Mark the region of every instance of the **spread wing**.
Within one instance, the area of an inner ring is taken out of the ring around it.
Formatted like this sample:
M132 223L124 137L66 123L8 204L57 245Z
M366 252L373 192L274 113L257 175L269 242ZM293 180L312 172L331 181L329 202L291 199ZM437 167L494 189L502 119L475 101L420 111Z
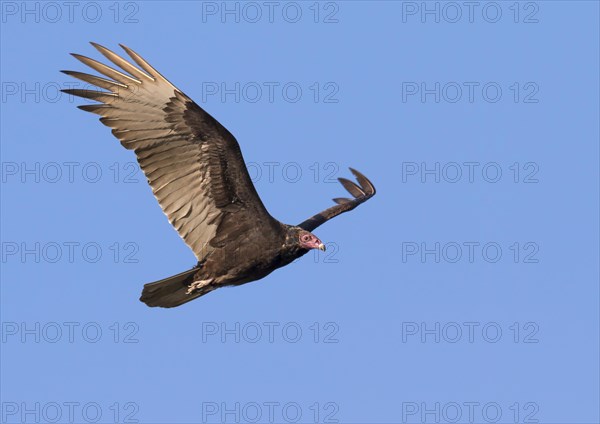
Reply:
M133 150L158 202L171 223L201 262L216 246L211 241L218 240L220 244L232 232L231 238L239 237L244 231L275 221L268 213L258 195L248 173L237 141L229 131L173 85L136 53L127 47L120 45L139 67L135 66L115 53L97 44L91 44L121 70L115 69L90 58L75 54L73 56L107 78L71 71L61 71L95 86L93 90L75 89L62 90L66 93L101 102L97 104L78 106L83 110L100 115L100 122L109 127L125 148Z
M338 215L349 211L355 208L375 195L376 191L374 185L363 174L351 168L349 169L354 175L359 183L358 185L351 181L344 178L337 178L344 187L353 197L352 199L348 198L333 198L337 205L329 208L317 214L298 225L300 227L308 231L312 231L322 224Z

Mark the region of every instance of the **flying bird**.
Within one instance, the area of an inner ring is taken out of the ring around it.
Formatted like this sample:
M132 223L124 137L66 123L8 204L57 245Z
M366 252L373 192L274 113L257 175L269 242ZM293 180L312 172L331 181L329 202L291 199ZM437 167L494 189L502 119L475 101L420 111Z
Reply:
M358 184L344 178L338 179L352 197L332 199L337 204L296 225L287 225L272 217L263 204L251 180L236 139L229 131L165 78L139 55L127 47L120 45L137 66L102 45L90 43L119 70L82 55L71 54L104 77L73 71L62 72L92 85L94 89L64 89L65 93L99 102L95 104L77 106L82 110L100 115L100 121L107 126L126 149L133 150L153 192L167 218L196 256L198 264L190 270L144 286L140 300L150 307L176 307L224 286L240 285L263 278L276 269L286 265L313 249L325 250L325 244L311 232L325 222L342 213L352 210L375 194L375 187L362 173L350 168Z

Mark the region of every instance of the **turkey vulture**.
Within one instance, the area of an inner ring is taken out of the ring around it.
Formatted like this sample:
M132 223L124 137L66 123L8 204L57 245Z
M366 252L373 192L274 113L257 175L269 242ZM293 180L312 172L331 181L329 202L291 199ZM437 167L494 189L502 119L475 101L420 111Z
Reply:
M333 217L353 209L373 196L376 192L372 183L361 173L350 168L358 183L342 178L338 179L353 198L334 198L336 204L297 225L283 224L270 215L263 204L250 178L237 141L229 131L165 78L133 50L121 45L138 67L101 45L90 43L120 71L88 57L72 54L75 58L107 78L74 71L62 72L104 90L64 89L65 93L100 102L96 104L77 106L82 110L101 115L100 121L110 128L126 149L133 150L153 192L167 218L196 256L198 264L190 270L144 286L140 300L149 306L176 307L223 286L239 285L263 278L278 268L286 265L313 249L325 250L325 246L311 231Z

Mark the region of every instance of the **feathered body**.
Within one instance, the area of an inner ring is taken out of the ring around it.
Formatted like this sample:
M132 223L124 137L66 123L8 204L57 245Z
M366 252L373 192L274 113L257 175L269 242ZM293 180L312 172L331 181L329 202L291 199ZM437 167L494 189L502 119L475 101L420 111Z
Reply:
M171 307L180 305L220 287L240 285L263 278L275 270L288 264L307 253L309 249L300 247L296 241L300 228L281 224L281 231L275 234L271 232L271 237L262 244L260 250L255 248L253 235L260 239L259 229L245 235L245 240L240 240L242 244L227 244L221 249L210 255L205 261L189 271L167 279L145 285L142 295L141 300L149 306L158 306ZM207 282L195 290L189 290L195 281Z

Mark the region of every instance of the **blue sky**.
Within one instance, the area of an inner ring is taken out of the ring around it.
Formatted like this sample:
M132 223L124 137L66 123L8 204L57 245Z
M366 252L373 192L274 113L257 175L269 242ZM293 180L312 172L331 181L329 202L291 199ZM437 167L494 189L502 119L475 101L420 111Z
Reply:
M251 422L429 423L438 422L598 423L599 419L598 78L598 2L246 2L1 2L1 145L2 179L1 392L2 422L107 422L174 423ZM189 269L196 259L164 217L134 159L95 117L75 109L86 102L57 92L74 84L60 69L85 70L70 51L101 59L88 40L116 50L119 42L131 47L229 129L238 139L256 187L272 216L295 225L345 194L336 177L350 177L349 165L370 177L379 192L371 201L314 231L330 247L326 253L313 253L255 283L219 290L174 310L151 309L138 301L143 284Z

